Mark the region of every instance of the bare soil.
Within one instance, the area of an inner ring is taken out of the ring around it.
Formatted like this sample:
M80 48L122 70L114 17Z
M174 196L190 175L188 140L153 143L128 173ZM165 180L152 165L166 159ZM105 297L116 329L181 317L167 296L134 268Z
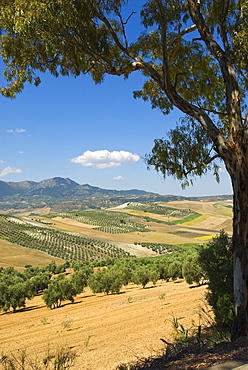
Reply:
M125 363L160 353L164 349L164 345L160 338L171 340L173 333L172 318L178 318L185 328L199 325L199 315L204 303L205 286L191 287L183 281L171 282L159 281L155 287L151 284L144 289L131 283L122 290L121 294L113 295L93 294L88 287L82 294L78 296L74 304L67 302L61 307L53 310L47 309L40 295L27 302L26 309L15 312L0 313L0 334L1 338L0 355L6 355L19 349L26 349L28 354L42 359L46 356L47 352L63 346L68 346L75 350L77 356L73 369L94 370L107 370L115 369L118 364Z
M5 267L12 266L20 271L23 270L25 265L29 265L43 267L50 263L52 260L56 262L56 264L61 264L65 261L59 258L53 257L45 253L40 251L19 246L11 243L5 240L0 239L0 267L7 268Z

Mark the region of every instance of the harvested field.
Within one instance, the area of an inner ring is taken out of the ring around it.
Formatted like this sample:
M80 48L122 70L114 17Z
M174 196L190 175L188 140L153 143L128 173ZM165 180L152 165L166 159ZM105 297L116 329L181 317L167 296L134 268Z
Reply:
M48 350L52 350L62 346L69 346L78 353L73 369L92 370L111 370L121 363L125 363L158 353L165 347L160 338L170 339L173 332L172 327L172 320L174 316L187 328L199 325L199 316L200 310L204 305L205 286L190 288L184 281L172 282L159 281L155 287L149 284L145 290L131 283L117 295L105 295L101 294L93 295L89 288L76 299L74 304L66 304L57 309L51 310L47 308L39 295L29 302L28 300L26 309L13 313L0 314L0 332L1 338L0 351L1 355L6 355L11 351L19 349L26 349L29 354L43 359Z
M64 261L59 258L53 257L43 252L19 246L11 243L5 240L0 239L0 267L5 267L12 266L16 269L20 271L24 270L24 265L29 265L41 267L45 266L53 260L58 264L62 264Z

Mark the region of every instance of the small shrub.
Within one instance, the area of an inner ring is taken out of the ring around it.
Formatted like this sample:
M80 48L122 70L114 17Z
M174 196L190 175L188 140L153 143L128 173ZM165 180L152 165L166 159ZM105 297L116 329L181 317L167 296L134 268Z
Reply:
M44 325L48 324L48 318L47 317L43 317L41 320L41 323Z
M12 352L9 354L1 354L0 369L5 370L67 370L71 368L74 362L76 355L76 353L69 348L65 347L61 347L52 354L49 350L42 362L37 358L33 358L27 354L26 350L18 350L16 353Z
M132 297L130 296L127 298L128 302L128 303L132 303L133 301Z
M73 319L67 319L61 322L61 324L62 328L66 329L70 329L72 325L73 321Z
M159 298L161 301L165 299L166 293L164 292L160 294L159 297Z
M84 342L84 345L86 349L87 349L89 345L90 339L92 336L93 335L88 335L88 336Z

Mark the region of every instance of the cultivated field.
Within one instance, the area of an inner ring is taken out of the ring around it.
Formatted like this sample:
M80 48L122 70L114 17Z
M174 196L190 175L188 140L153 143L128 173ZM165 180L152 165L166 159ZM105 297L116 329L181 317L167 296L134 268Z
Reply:
M91 370L114 369L117 365L155 354L163 349L164 345L160 338L170 340L172 333L172 319L177 318L187 328L202 324L199 314L204 304L204 297L206 286L190 287L184 281L166 282L159 280L155 286L148 284L146 288L132 284L122 289L121 293L113 295L93 294L89 288L75 299L75 304L65 303L62 307L53 310L47 309L40 295L27 302L26 308L17 312L0 313L0 356L19 349L27 349L28 353L42 359L47 352L62 346L68 346L75 350L77 355L74 369ZM149 229L120 233L113 233L96 230L94 225L59 215L49 218L44 215L28 221L36 225L50 227L54 230L71 232L81 236L111 243L138 257L154 256L158 254L151 249L142 247L140 243L165 243L184 246L207 242L222 229L231 234L232 212L230 203L196 202L168 202L164 206L184 210L191 210L199 214L187 219L179 211L178 217L150 212L146 210L126 208L120 209L112 209L111 213L117 212L123 214L123 223L127 222L124 217L131 217L133 223L138 221ZM0 238L0 267L13 266L21 271L24 265L43 266L54 260L59 264L64 260L50 256L44 252L22 247Z
M65 261L59 258L53 257L43 252L19 246L9 242L5 240L0 239L0 266L4 268L11 266L20 271L24 270L24 266L27 265L37 266L41 267L45 266L51 262L52 260L56 262L56 264L61 264Z
M144 217L148 217L150 221L141 221L148 226L149 231L141 232L137 231L118 234L112 234L94 229L94 225L85 224L68 218L63 218L59 216L52 218L55 227L64 230L80 233L89 237L95 237L115 242L120 242L124 244L121 246L132 254L134 246L134 244L147 242L166 243L175 245L189 243L203 243L211 240L213 236L219 233L222 229L231 235L232 227L232 212L231 203L227 202L220 203L220 202L175 201L164 204L164 207L169 207L177 209L190 210L199 213L200 216L191 221L180 224L171 224L159 223L155 221L169 222L178 220L178 218L167 215L162 215L136 209L125 208L121 209L113 209L110 211L126 214L133 216ZM142 257L141 251L137 248L138 257ZM148 256L147 251L144 251L144 256Z
M155 287L151 284L144 289L133 284L129 284L117 295L107 295L99 294L93 295L88 287L83 294L77 296L74 304L66 304L57 309L51 310L46 307L40 296L28 301L26 309L15 313L11 312L0 315L0 333L1 337L0 354L5 355L18 349L27 349L28 353L41 359L45 357L48 352L62 346L70 346L77 354L74 370L111 370L121 363L125 363L158 353L165 348L160 338L170 340L173 335L173 328L172 323L173 317L178 318L187 329L202 323L199 317L200 310L204 305L204 298L205 286L190 288L184 281L170 282L159 281Z

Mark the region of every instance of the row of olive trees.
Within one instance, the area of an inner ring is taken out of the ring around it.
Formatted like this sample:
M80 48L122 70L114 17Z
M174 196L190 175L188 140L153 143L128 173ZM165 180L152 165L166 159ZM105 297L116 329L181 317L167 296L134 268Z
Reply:
M43 298L48 308L55 308L60 306L62 302L67 300L74 302L75 296L83 291L84 287L89 286L94 293L119 293L122 287L131 282L140 285L144 288L151 281L154 285L159 279L172 280L185 277L189 283L189 275L192 283L194 281L198 283L202 279L203 275L200 268L196 277L195 260L194 255L178 253L156 258L126 258L102 261L101 265L106 267L100 268L94 272L93 269L94 264L86 261L80 261L66 262L61 265L56 265L54 261L50 262L46 267L40 268L27 265L24 271L20 272L11 267L0 270L0 309L7 312L11 307L15 312L17 308L25 307L26 300L31 299L37 294L43 294ZM69 266L73 267L74 273L67 277L65 273Z
M152 282L156 284L157 280L162 279L166 280L182 278L189 284L198 284L206 282L208 284L206 298L208 305L212 307L215 327L224 338L229 338L232 329L233 309L233 280L232 257L232 240L223 230L213 240L205 245L200 247L197 251L189 253L182 253L166 255L155 258L127 259L121 259L115 260L114 265L97 272L90 277L89 284L91 288L94 292L118 293L122 284L127 285L130 281L145 287L148 282Z
M51 308L55 308L61 306L62 302L68 300L73 303L75 298L77 294L81 293L88 284L89 275L93 274L93 267L86 263L81 263L81 266L79 263L74 266L74 273L67 279L65 274L59 274L57 277L53 278L48 286L44 291L43 295L43 299L45 302L47 307Z
M27 223L16 217L11 217L4 215L0 215L0 238L10 241L12 243L29 248L39 250L47 253L52 256L61 258L65 260L82 260L99 261L108 257L115 258L127 257L129 253L118 247L113 244L103 241L98 240L93 238L89 238L43 227L34 226Z
M26 299L32 299L35 295L40 293L50 285L52 274L58 274L66 271L66 269L68 266L68 261L61 265L56 265L54 261L53 261L43 268L35 267L28 265L26 266L24 271L20 272L16 270L12 267L8 267L4 269L0 267L0 309L5 312L12 308L15 312L17 308L25 307Z
M232 318L233 302L232 285L233 281L231 243L230 238L222 231L212 242L194 252L173 254L152 258L134 258L110 259L101 262L101 267L94 271L94 264L86 261L80 261L66 262L59 266L53 261L43 268L27 266L23 272L18 272L12 267L0 268L0 310L7 311L11 308L15 311L19 308L25 307L26 300L33 298L35 294L43 294L43 299L47 307L52 308L59 307L63 301L69 301L73 303L76 295L81 293L85 287L89 286L93 293L119 293L122 287L132 282L145 288L149 282L156 283L160 278L167 281L184 278L188 284L208 282L208 291L206 297L208 304L213 308L216 324L223 330L230 333ZM73 273L68 277L65 273L68 267L73 267Z
M179 278L184 278L190 284L194 283L199 284L205 280L205 275L201 267L197 261L198 257L197 253L178 253L155 258L125 259L121 259L115 260L114 265L107 267L109 268L98 269L89 279L89 285L92 291L95 293L105 292L106 294L111 293L119 293L122 286L132 282L145 288L145 287L150 281L155 285L158 280L162 279L167 281L171 280L175 280Z

